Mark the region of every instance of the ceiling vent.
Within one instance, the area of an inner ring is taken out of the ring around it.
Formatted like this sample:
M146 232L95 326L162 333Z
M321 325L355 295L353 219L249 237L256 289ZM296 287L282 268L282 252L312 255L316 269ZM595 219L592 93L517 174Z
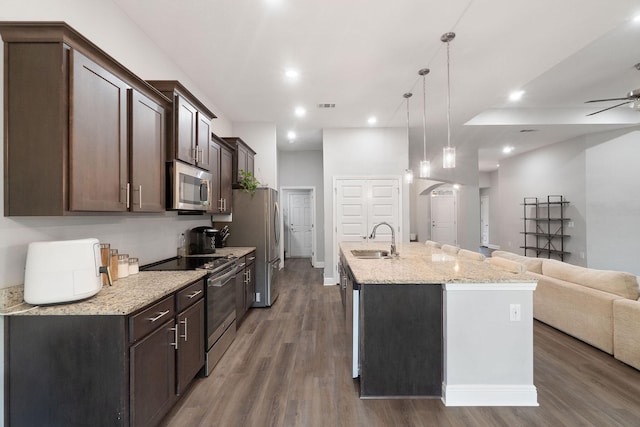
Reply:
M318 103L318 108L323 109L330 109L335 108L335 103L320 103L319 105Z

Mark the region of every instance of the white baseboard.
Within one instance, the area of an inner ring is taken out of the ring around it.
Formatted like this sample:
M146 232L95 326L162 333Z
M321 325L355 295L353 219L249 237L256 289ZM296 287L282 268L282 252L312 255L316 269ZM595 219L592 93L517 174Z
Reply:
M325 263L324 262L320 262L316 261L313 265L314 268L319 268L317 269L323 268L325 267Z
M443 383L443 395L442 400L445 406L539 406L537 399L537 391L535 385L484 385L480 384L464 385L450 385L448 386Z
M336 278L332 277L325 277L324 280L324 286L328 286L337 285L339 282Z
M499 245L489 244L486 246L491 249L498 250L500 249L500 246Z

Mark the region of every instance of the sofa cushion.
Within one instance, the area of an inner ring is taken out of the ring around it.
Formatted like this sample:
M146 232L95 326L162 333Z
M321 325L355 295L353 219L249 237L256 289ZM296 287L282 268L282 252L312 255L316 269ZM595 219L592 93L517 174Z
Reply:
M543 275L548 276L589 287L595 289L615 294L628 299L637 300L640 295L636 276L628 273L613 271L593 269L569 264L560 261L547 259L543 261L542 271Z
M619 299L614 302L613 308L614 322L614 356L615 358L640 370L640 302L623 299Z
M511 260L505 258L497 257L491 257L484 260L488 263L496 266L510 272L517 273L523 273L527 271L527 269L525 265L521 263Z
M464 258L479 261L484 261L486 257L482 254L481 253L468 250L464 249L460 249L457 255Z
M542 275L542 264L543 260L539 258L522 256L511 252L505 251L501 251L497 250L492 252L492 257L497 257L504 258L524 264L529 272L537 273Z

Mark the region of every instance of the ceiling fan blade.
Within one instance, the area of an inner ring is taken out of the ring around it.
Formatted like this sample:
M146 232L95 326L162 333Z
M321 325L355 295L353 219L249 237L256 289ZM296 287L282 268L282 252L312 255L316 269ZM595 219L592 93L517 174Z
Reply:
M629 98L628 97L625 97L621 98L615 98L605 99L601 99L586 101L585 103L603 102L610 101L614 101L629 100Z
M595 112L585 115L587 116L591 116L609 110L629 103L630 101L626 100L628 101L609 107Z

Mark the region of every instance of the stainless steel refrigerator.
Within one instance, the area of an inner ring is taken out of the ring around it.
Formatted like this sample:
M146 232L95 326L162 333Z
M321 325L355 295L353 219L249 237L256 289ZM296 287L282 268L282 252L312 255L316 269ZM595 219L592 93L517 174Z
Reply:
M278 194L276 190L269 188L258 188L253 196L243 190L233 190L233 207L232 222L230 226L230 232L227 242L227 246L256 246L256 293L253 307L270 307L278 297L278 281L280 266L279 246L280 242L280 212L278 202Z

